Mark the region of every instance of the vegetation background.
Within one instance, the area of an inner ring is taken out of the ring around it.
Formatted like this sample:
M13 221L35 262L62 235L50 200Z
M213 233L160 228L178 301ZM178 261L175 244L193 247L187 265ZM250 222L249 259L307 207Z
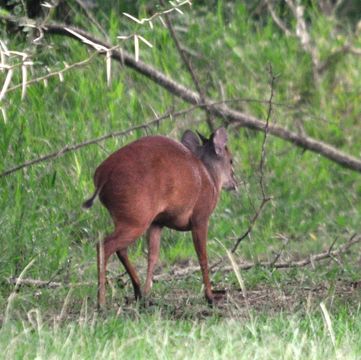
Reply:
M241 243L233 257L237 263L253 263L247 272L231 266L226 252L248 228L263 199L260 184L260 162L264 133L234 124L229 126L230 146L234 154L236 174L241 183L239 193L224 193L210 223L208 249L211 264L222 258L224 263L211 275L215 289L228 289L220 306L209 308L203 299L200 272L191 272L186 276L176 276L176 272L197 264L190 234L164 231L158 275L150 299L145 305L134 303L131 285L116 258L111 261L107 311L104 315L96 312L96 266L95 245L112 227L109 216L99 203L89 211L81 210L81 204L93 191L92 176L97 165L120 146L147 134L163 134L178 140L186 128L209 133L204 109L198 108L182 117L170 118L158 124L72 151L0 178L0 358L151 358L358 359L361 355L361 264L360 245L356 244L344 254L302 267L275 268L258 266L261 261L295 261L337 247L361 232L361 185L359 173L271 135L267 136L262 180L270 200L262 209L249 235ZM325 142L357 158L361 156L361 7L358 1L219 1L196 1L169 15L178 37L207 96L215 101L229 100L232 108L265 120L270 106L270 64L276 77L270 122ZM61 36L47 35L34 44L36 32L27 26L21 30L3 19L10 15L18 17L29 16L39 22L63 22L84 29L95 36L134 53L134 37L122 42L116 36L141 35L153 45L152 49L140 42L140 59L192 90L195 84L181 59L167 28L157 18L152 26L133 22L124 12L141 19L176 5L167 3L164 8L155 1L122 1L84 2L76 0L61 3L50 9L36 1L0 2L1 47L28 54L33 64L27 76L35 79L90 58L85 64L27 86L23 100L21 89L8 91L0 103L0 172L65 147L142 124L169 111L188 109L188 105L142 75L113 61L111 65L111 82L107 85L107 61L78 41ZM131 257L144 280L147 248L141 238L131 250ZM303 6L310 48L305 47L297 31L297 19L289 4ZM14 286L13 280L23 272L23 278L46 280L45 286ZM15 66L11 86L22 84L24 73ZM11 66L18 63L19 55L14 54L6 59ZM0 87L5 83L8 71L0 71ZM224 118L213 118L216 127L225 124ZM281 20L288 30L280 28L275 19ZM315 59L326 67L316 70Z

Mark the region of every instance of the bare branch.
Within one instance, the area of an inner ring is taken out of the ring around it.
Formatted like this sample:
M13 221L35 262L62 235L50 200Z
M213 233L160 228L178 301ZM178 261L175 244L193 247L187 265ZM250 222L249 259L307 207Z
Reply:
M188 58L179 41L175 31L168 14L164 14L166 24L169 30L171 36L175 44L177 50L184 64L191 76L193 82L198 93L200 97L200 102L206 105L205 94L196 75L191 63ZM206 116L206 121L211 132L215 131L212 119L211 114L205 106ZM160 0L160 4L164 6L164 0Z
M31 286L39 288L57 288L67 286L71 287L86 286L90 286L96 283L93 281L85 282L81 282L70 284L63 283L55 281L49 281L36 279L24 278L19 280L18 278L8 278L7 280L9 284L14 284L18 283L19 286Z
M281 261L277 259L276 263L274 260L270 261L252 262L241 262L237 264L239 270L249 270L255 267L282 269L304 267L317 262L344 254L353 246L358 243L361 243L361 234L354 234L347 242L341 245L336 249L331 251L327 250L316 254L312 254L302 259L298 260ZM174 270L174 272L170 274L162 274L154 277L154 281L170 280L170 279L186 277L191 275L199 271L199 266L192 266L179 270ZM214 272L217 271L226 272L233 271L233 266L223 266L217 270L214 269L219 267L217 262L217 265L210 267L210 271Z
M231 251L233 253L236 251L241 241L248 237L249 235L252 231L254 227L256 222L262 211L267 202L271 200L271 198L263 198L261 203L259 207L254 215L251 220L249 226L245 232L238 238L237 239Z
M276 77L274 76L271 63L269 64L270 88L270 97L268 101L268 109L266 121L264 129L264 135L262 144L261 149L261 157L259 165L260 177L259 182L262 194L262 200L260 205L258 209L254 215L251 220L248 228L245 233L238 238L231 251L233 254L237 249L241 241L247 237L248 237L252 230L263 209L267 202L271 200L271 197L267 196L266 194L264 182L264 166L266 155L266 144L267 138L269 131L269 123L273 108L272 102L274 95L274 85Z
M298 2L294 0L285 0L288 6L296 20L296 26L295 33L291 32L279 18L274 9L272 4L272 0L265 0L269 11L276 25L282 29L286 36L294 36L298 38L303 49L306 53L310 54L313 66L312 68L315 81L318 82L320 77L329 66L337 61L341 58L341 55L350 54L360 56L361 54L361 49L354 47L348 42L339 48L331 52L325 60L321 61L318 49L312 42L309 31L304 18L304 7ZM329 1L320 3L321 10L326 13L327 16L335 16L335 13L342 4L344 0L338 0L333 4ZM353 36L357 37L357 33Z
M109 133L97 138L88 140L84 142L79 143L68 146L66 146L61 149L42 156L38 158L25 162L19 165L13 167L1 173L0 174L0 178L11 174L22 169L27 168L33 165L49 160L58 158L64 155L69 152L75 151L87 146L94 144L97 144L108 139L127 135L128 134L135 130L143 129L146 130L153 125L157 125L161 122L169 118L176 118L187 114L199 108L207 106L203 104L198 104L181 111L175 112L170 111L163 115L147 122L136 126L131 127L125 130L114 132ZM254 99L235 99L233 100L228 100L229 102L244 101L258 101ZM222 101L218 102L212 103L209 105L215 105L223 103ZM263 102L262 100L258 100L259 102Z

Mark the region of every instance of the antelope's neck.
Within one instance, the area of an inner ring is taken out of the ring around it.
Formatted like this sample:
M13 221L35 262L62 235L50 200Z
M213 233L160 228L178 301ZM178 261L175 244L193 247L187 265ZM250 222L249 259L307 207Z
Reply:
M214 188L215 194L217 200L218 202L219 195L221 191L222 187L222 184L221 177L217 171L217 170L214 165L213 167L211 164L207 164L206 162L203 162L205 168L209 177L209 179L211 183Z

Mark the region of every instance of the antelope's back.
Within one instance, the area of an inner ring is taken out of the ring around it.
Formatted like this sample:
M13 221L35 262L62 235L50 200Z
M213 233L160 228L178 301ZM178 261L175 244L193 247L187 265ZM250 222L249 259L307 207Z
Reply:
M113 217L130 219L134 217L137 212L137 218L144 218L148 221L157 214L165 212L175 216L181 213L189 213L198 199L202 183L202 166L200 161L182 144L168 138L160 136L147 136L129 144L112 154L97 168L94 179L96 187L103 186L99 196L101 201L108 209ZM143 215L139 217L139 213Z

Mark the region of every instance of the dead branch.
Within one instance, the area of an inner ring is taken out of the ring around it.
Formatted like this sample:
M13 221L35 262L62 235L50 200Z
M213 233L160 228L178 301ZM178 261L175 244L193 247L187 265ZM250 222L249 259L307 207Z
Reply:
M178 52L184 64L191 76L193 82L198 93L200 97L201 104L206 104L206 97L204 92L196 75L191 63L186 54L179 41L171 21L169 15L165 13L165 21L171 36ZM205 106L206 116L206 121L208 125L210 131L212 132L214 131L214 127L212 119L212 115ZM161 5L164 6L164 0L160 0Z
M283 260L254 262L238 262L237 265L238 269L243 270L249 270L255 267L278 269L284 269L304 267L326 259L333 258L343 255L354 245L361 242L361 234L354 234L347 242L341 245L336 249L332 250L333 246L332 244L328 250L316 254L312 254L300 260ZM16 284L17 287L22 286L30 286L42 288L76 287L83 286L92 286L97 283L94 281L89 281L74 283L66 283L36 279L11 277L6 279L7 283L12 285ZM155 275L153 279L155 281L165 281L176 280L190 276L196 272L200 271L199 266L189 266L189 267L182 269L175 268L166 274ZM213 268L212 272L218 271L225 272L235 271L232 266L224 266L215 270ZM111 280L115 280L119 278L114 276Z
M359 172L361 172L361 160L353 156L347 154L328 144L310 137L301 135L276 125L269 125L268 132L272 135L280 138L304 149L317 153L346 168ZM188 89L165 75L151 66L141 61L137 61L130 54L123 50L115 50L111 52L111 57L122 64L129 67L147 77L173 94L194 105L200 104L200 95ZM230 108L224 104L209 106L209 110L213 115L218 116L224 119L230 124L246 127L255 130L264 132L265 126L265 122L252 116ZM85 45L93 47L92 43L101 45L109 49L112 47L105 42L95 38L93 36L82 30L58 24L49 24L41 28L46 34L55 34L70 37L80 41L79 37L75 36L74 32L80 34L91 42ZM16 24L21 27L26 25L19 23L18 19L8 16L0 15L0 19L2 19ZM206 98L206 103L212 103L210 99Z
M52 289L62 287L70 287L91 286L95 284L95 282L93 281L84 282L72 283L65 283L53 281L40 280L38 279L24 278L19 281L18 281L20 279L13 277L7 279L7 282L12 285L17 283L17 281L19 286L30 286L38 288L47 288Z

